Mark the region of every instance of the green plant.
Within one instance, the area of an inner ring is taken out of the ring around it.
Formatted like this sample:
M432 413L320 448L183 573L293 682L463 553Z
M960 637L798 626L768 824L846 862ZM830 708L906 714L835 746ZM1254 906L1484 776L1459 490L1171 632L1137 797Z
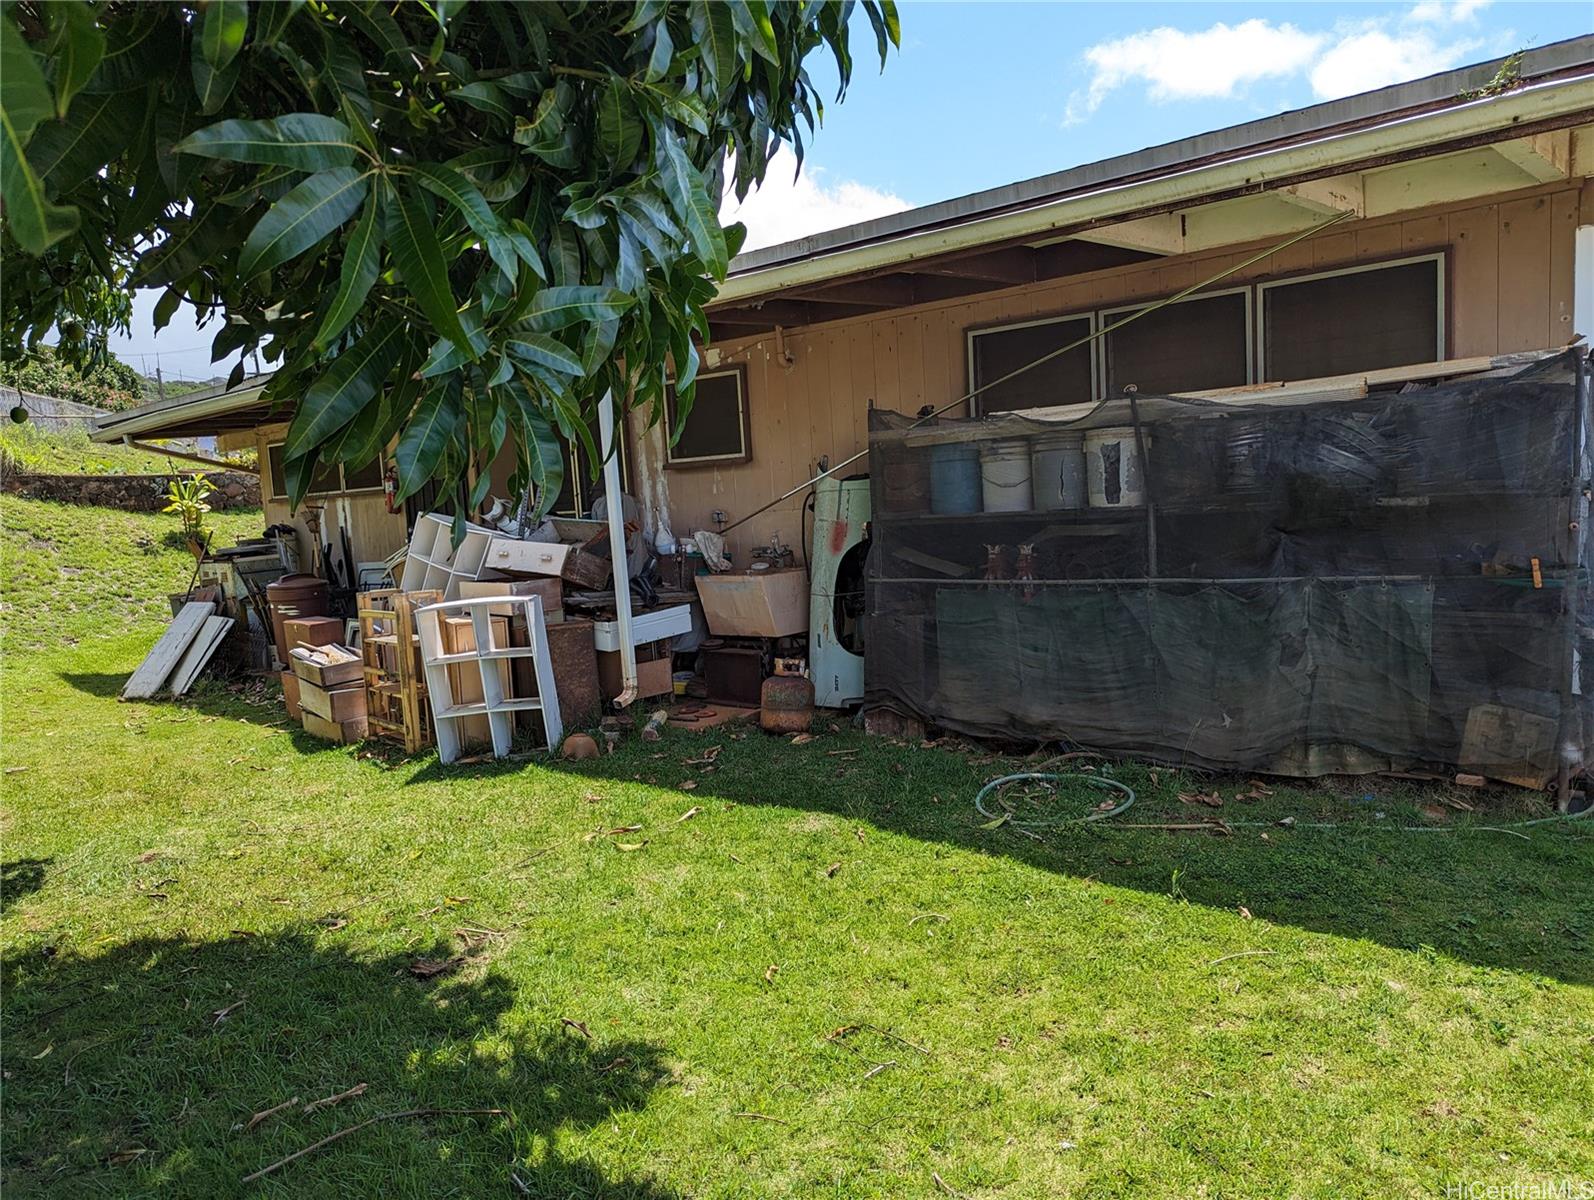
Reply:
M222 322L211 349L216 360L253 351L279 367L264 397L297 408L285 447L287 488L297 502L321 465L364 462L396 436L401 498L436 477L451 491L516 435L517 480L553 497L563 481L563 442L580 439L595 462L590 419L604 394L662 416L666 372L673 370L678 407L690 406L709 300L746 232L717 219L726 176L739 197L761 181L776 150L790 143L798 160L824 109L805 65L813 54L833 55L843 93L851 74L850 2L768 3L762 0L374 4L371 0L250 5L241 0L116 4L26 0L0 17L5 123L6 288L0 344L19 349L68 321L92 344L109 321L97 281L165 290L155 312L159 328L185 303ZM882 63L900 35L893 0L862 0ZM481 471L471 508L491 480Z
M167 497L168 503L161 512L177 514L180 518L182 538L198 557L208 546L213 533L206 520L206 515L212 511L207 498L215 492L215 485L202 473L196 472L186 478L173 478L168 485Z

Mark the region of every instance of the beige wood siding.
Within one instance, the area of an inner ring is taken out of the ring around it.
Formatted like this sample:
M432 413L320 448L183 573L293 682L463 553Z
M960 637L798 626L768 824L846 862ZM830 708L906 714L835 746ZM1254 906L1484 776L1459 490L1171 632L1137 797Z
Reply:
M720 508L732 522L812 476L822 454L834 465L866 447L868 403L908 413L951 401L967 390L966 329L1160 298L1246 258L1262 246L1248 245L1149 262L1126 268L787 331L783 342L792 362L781 361L774 334L716 344L721 361L747 364L752 460L742 465L668 470L671 525L678 536L713 527L709 514ZM1571 338L1574 239L1580 212L1580 183L1547 185L1488 202L1463 202L1328 231L1269 257L1221 286L1432 251L1448 253L1448 355L1452 359L1561 345ZM776 533L789 544L800 543L801 494L738 528L727 540L739 563ZM1584 188L1581 204L1594 208L1594 197ZM843 474L867 471L866 458Z

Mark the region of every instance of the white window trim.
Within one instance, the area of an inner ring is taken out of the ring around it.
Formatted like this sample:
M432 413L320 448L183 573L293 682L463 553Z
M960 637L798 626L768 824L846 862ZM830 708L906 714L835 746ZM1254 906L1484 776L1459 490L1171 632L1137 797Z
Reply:
M1088 334L1094 338L1087 346L1090 358L1090 388L1092 401L1099 398L1103 384L1104 367L1101 350L1101 339L1093 336L1101 329L1098 310L1087 310L989 326L966 330L966 362L969 393L979 386L975 378L976 363L975 339L982 336L1047 325L1084 320L1088 325ZM981 397L976 396L970 403L971 417L980 417L984 415Z
M1244 319L1246 346L1246 385L1255 382L1258 377L1258 359L1257 326L1253 317L1258 306L1252 284L1191 295L1163 306L1168 307L1231 295L1242 295L1245 304ZM1154 299L1100 310L1098 314L1103 328L1111 326L1114 318L1149 308L1160 302ZM1105 395L1108 375L1107 348L1108 334L1097 339L1095 345L1099 347L1100 379L1094 399L1099 399Z
M672 441L673 431L671 427L672 416L667 405L665 416L665 467L692 467L725 463L740 465L751 461L750 411L748 407L749 375L738 366L698 372L694 380L699 383L705 379L730 376L737 380L737 428L741 442L741 449L734 454L699 456L677 457ZM668 379L665 386L673 389L675 385L673 379Z
M285 445L285 441L268 441L265 446L266 452L266 460L264 466L264 483L269 492L268 499L275 500L288 500L287 493L276 493L270 465L270 454L273 449L282 449ZM344 485L339 490L308 492L306 497L347 496L369 495L383 492L386 488L380 482L377 486L351 489ZM339 484L346 485L347 481L343 464L337 464ZM383 459L384 473L386 465L384 455Z
M1332 269L1262 282L1256 284L1257 297L1255 307L1256 382L1269 382L1266 358L1266 292L1278 288L1322 279L1370 272L1420 263L1432 262L1436 264L1436 353L1433 361L1444 361L1448 354L1446 308L1447 293L1446 256L1444 252L1435 252Z

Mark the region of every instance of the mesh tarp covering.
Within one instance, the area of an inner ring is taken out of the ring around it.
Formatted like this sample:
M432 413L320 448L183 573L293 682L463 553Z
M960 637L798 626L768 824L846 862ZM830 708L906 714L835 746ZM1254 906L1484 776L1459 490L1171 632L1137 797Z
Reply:
M936 726L975 735L1057 741L1180 764L1298 775L1450 766L1539 786L1553 778L1563 755L1579 766L1593 716L1583 678L1587 592L1588 364L1571 350L1483 377L1367 394L1240 404L1162 397L1117 398L1071 424L1036 413L923 424L884 410L871 414L873 537L868 569L867 705L904 711Z

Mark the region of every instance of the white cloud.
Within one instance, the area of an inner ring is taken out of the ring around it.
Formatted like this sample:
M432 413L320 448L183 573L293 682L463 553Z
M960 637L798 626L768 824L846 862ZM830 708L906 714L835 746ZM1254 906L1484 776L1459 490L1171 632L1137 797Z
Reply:
M1310 80L1314 93L1322 99L1333 99L1433 74L1458 65L1482 44L1474 40L1441 42L1424 32L1392 34L1381 29L1369 29L1342 38L1319 59L1310 72Z
M1144 81L1150 98L1159 102L1186 99L1231 97L1246 85L1262 79L1293 75L1309 64L1325 40L1325 35L1305 33L1291 24L1276 25L1255 17L1233 26L1220 22L1203 31L1187 32L1163 26L1090 47L1084 56L1092 71L1088 89L1072 98L1068 109L1073 120L1097 109L1110 92L1131 82Z
M1461 24L1471 22L1481 10L1489 6L1491 0L1454 0L1450 3L1440 0L1421 0L1404 17L1407 22L1422 24Z
M899 196L853 180L829 180L827 172L807 161L800 175L793 179L794 160L789 150L781 149L771 161L763 185L738 204L728 185L719 213L723 222L742 221L749 228L744 250L773 245L909 209L910 204Z
M1076 123L1097 110L1111 92L1138 84L1152 103L1236 97L1258 82L1306 77L1318 99L1331 99L1442 71L1458 65L1485 45L1481 40L1462 36L1452 27L1471 24L1491 0L1421 0L1409 9L1316 31L1255 17L1235 25L1220 22L1197 32L1162 26L1091 46L1083 53L1090 81L1070 97L1065 124Z

